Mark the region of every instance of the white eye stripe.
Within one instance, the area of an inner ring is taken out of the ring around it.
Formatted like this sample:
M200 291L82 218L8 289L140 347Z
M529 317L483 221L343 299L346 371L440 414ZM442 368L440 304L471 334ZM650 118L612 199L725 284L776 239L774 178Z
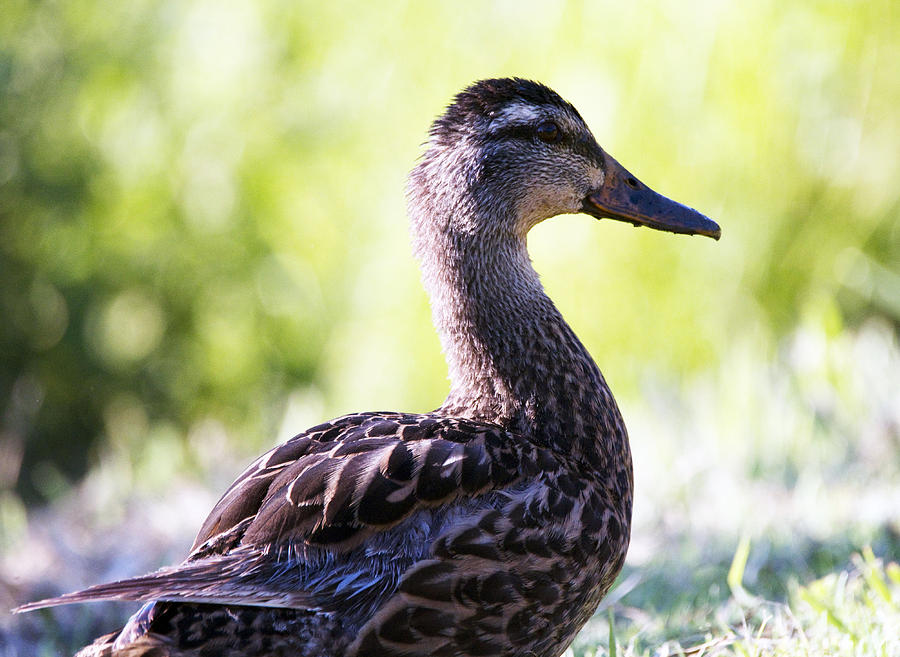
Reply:
M532 105L520 102L508 105L495 115L492 120L492 127L501 128L515 124L528 124L544 118L544 114L538 109Z
M541 108L525 102L513 102L495 114L490 121L489 132L494 133L500 132L505 129L515 127L532 127L543 122L554 122L563 133L577 134L585 130L574 118L558 112Z

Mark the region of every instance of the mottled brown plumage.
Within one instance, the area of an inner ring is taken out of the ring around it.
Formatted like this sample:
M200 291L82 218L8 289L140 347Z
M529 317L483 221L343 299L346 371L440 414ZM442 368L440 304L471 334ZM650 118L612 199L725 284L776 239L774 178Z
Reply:
M121 631L100 639L80 654L117 656L286 655L317 657L526 655L557 657L592 613L620 570L628 547L632 500L632 464L626 431L614 399L594 362L544 292L526 254L526 233L537 222L563 212L583 212L673 231L719 236L715 223L648 190L599 148L577 111L544 85L517 79L485 80L463 91L432 127L429 148L409 178L409 203L413 240L450 370L451 390L443 406L429 414L369 413L348 415L307 430L261 457L240 476L208 516L185 563L141 577L102 585L23 608L100 599L140 600L148 602Z

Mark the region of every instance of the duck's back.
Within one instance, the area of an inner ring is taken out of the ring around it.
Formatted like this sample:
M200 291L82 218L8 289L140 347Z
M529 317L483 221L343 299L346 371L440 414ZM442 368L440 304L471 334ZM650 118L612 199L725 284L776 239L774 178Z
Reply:
M318 657L459 654L518 655L526 646L537 655L549 655L565 646L608 589L621 565L627 545L628 510L551 448L488 423L429 415L370 413L343 417L293 438L254 462L220 500L203 526L190 557L181 566L136 579L93 588L83 598L110 597L151 600L119 634L103 638L80 654L117 657L221 655Z

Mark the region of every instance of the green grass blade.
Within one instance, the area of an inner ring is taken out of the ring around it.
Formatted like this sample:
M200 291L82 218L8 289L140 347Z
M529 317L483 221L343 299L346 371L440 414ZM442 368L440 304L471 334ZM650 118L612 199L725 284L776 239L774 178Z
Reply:
M882 568L880 562L876 559L870 546L867 546L863 549L861 563L858 564L860 570L867 585L885 601L895 607L890 591L882 573Z
M609 657L616 657L617 653L617 646L614 627L614 617L612 609L610 609L608 614L609 622L609 630L608 649Z

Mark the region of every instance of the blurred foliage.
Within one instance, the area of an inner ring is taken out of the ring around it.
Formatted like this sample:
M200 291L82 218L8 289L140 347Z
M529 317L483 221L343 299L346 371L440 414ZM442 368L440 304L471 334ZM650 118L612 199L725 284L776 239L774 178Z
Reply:
M328 3L261 1L118 2L5 0L0 15L0 310L0 490L15 488L30 501L53 498L106 450L123 451L152 471L205 459L184 445L237 435L248 454L330 415L364 409L426 410L439 404L445 389L443 363L405 236L403 185L431 119L460 87L483 76L516 75L544 80L577 105L604 147L651 186L708 213L724 226L722 242L680 238L574 216L545 223L532 233L532 254L549 290L623 398L636 395L648 372L674 376L709 366L746 337L767 354L802 317L813 315L833 334L874 314L900 323L900 75L900 17L890 1L636 3L586 2Z

